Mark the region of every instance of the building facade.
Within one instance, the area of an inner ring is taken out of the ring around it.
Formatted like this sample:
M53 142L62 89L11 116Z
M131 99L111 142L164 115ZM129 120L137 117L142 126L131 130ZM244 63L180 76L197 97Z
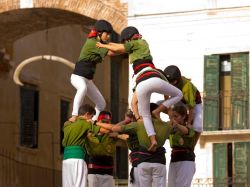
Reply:
M163 69L167 66L173 64L178 66L185 77L190 78L202 94L204 111L203 116L203 125L204 131L202 134L199 142L195 149L196 157L196 172L193 182L193 186L216 186L220 187L239 186L250 186L250 160L249 143L250 139L249 122L249 71L250 27L248 27L250 20L250 3L244 0L242 1L205 0L199 1L194 0L188 1L172 1L158 0L154 4L150 4L145 0L140 0L136 1L128 0L128 25L136 26L139 30L144 38L148 41L154 60L156 66ZM151 99L157 101L162 96L156 95ZM169 152L167 156L169 159Z

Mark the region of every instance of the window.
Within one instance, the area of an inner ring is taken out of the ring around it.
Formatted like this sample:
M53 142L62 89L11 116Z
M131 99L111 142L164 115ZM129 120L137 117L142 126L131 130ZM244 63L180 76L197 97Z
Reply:
M221 130L230 129L231 125L231 81L231 68L230 55L221 55L220 58L220 74L219 76L220 98L219 102L220 106L219 114L221 115L220 119L219 128Z
M228 144L213 144L213 170L214 186L217 187L231 187L230 183L232 182L232 159L233 161L232 154L232 144L230 143Z
M39 96L38 91L37 91L35 86L26 85L22 87L21 86L20 91L21 102L20 105L21 106L20 113L20 142L21 146L27 147L30 148L37 148L38 146L38 131L39 105Z
M204 121L204 129L208 131L219 130L247 129L249 128L248 112L249 112L248 106L249 102L249 82L248 78L249 64L249 53L233 53L235 54L215 55L205 56L204 65Z
M248 142L237 142L233 143L217 143L213 144L213 169L214 187L227 187L238 186L245 187L249 186L250 162L250 151L249 153L250 143Z
M63 135L63 130L64 122L68 120L68 115L69 107L70 103L69 102L65 100L61 100L60 103L60 139L61 145L60 152L63 153L63 149L64 151L62 144L63 137L64 133Z
M250 147L250 143L248 142L236 142L235 144L234 142L233 157L234 157L233 162L233 174L234 178L233 180L236 185L234 186L239 186L246 187L250 185L250 151L249 153Z

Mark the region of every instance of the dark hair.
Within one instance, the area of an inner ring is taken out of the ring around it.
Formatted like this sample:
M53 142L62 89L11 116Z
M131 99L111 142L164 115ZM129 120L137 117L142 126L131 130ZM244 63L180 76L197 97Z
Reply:
M158 108L159 105L155 103L150 103L150 113L152 114L153 111L157 108Z
M87 111L90 115L91 114L95 115L96 113L96 112L93 106L92 106L88 104L86 104L82 105L79 109L79 115L83 115L87 113Z
M161 76L165 76L163 77L167 78L165 72L162 70L157 68L155 69L163 75Z
M174 111L181 115L182 116L186 116L186 120L187 120L188 114L187 107L182 103L178 103L176 104L172 107L172 111Z
M108 21L104 20L98 20L95 24L96 31L99 32L106 32L111 33L113 31L113 27L112 26Z
M133 114L133 111L131 109L127 109L126 113L125 114L125 115L130 116L134 115Z
M170 83L176 80L179 80L181 77L181 72L178 67L174 65L169 65L171 66L166 67L164 71L164 73L166 77Z
M130 109L129 108L125 114L125 116L126 116L134 120L135 120L135 117L132 110Z

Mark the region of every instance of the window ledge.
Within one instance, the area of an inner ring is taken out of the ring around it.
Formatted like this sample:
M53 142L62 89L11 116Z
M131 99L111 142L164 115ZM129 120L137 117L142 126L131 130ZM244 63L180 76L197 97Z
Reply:
M223 143L242 142L250 142L250 129L246 129L242 130L231 130L213 131L205 131L201 134L199 142L201 146L201 148L205 146L206 143Z

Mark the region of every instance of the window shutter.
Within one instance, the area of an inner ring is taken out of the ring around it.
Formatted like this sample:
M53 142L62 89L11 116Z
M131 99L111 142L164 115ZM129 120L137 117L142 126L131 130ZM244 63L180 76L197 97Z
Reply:
M250 167L250 143L248 142L239 142L234 144L234 183L236 184L235 186L247 187L248 185L248 179L249 175L248 174Z
M249 67L248 62L249 64L249 54L247 53L240 53L236 54L232 54L231 57L231 61L232 91L232 102L231 100L232 106L232 128L235 129L247 129L249 128L248 117L248 105L249 101L248 97L249 93L249 75L248 71Z
M204 130L209 131L214 130L218 130L219 124L219 55L211 55L209 56L205 56L204 65L204 107L203 122Z
M214 187L228 187L227 182L227 144L213 144L213 169Z

